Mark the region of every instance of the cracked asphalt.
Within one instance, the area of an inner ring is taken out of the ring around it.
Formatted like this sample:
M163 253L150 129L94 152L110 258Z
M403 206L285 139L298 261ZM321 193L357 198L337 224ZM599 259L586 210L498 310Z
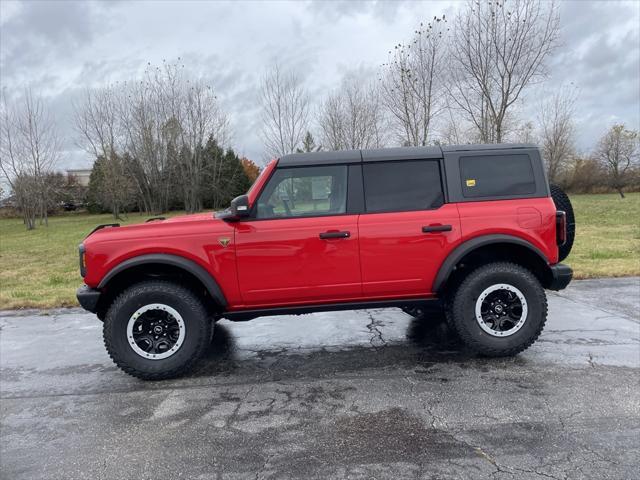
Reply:
M478 359L454 341L444 325L436 319L418 321L393 308L258 319L244 323L218 322L208 356L190 377L147 384L127 376L113 366L102 345L100 323L94 316L76 311L0 313L0 478L5 479L121 479L370 478L621 479L638 478L640 459L640 278L576 281L562 293L549 293L550 320L537 344L513 359Z

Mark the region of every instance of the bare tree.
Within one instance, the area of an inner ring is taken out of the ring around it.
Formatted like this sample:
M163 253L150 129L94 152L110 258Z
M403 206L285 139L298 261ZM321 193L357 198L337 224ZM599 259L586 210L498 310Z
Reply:
M448 28L445 16L435 18L425 26L422 22L409 43L396 45L390 55L389 63L383 65L382 90L381 99L391 115L397 133L403 145L419 146L429 144L433 120L443 111L445 98L443 82L448 78L443 74L446 57L446 48Z
M352 75L344 79L340 88L328 96L321 106L318 121L322 134L322 144L324 148L331 150L369 148L383 147L386 142L386 122L378 88L373 84L363 85L361 81Z
M134 192L133 177L127 169L122 157L125 146L124 134L119 110L124 92L118 85L110 85L103 88L94 90L87 89L82 102L74 105L74 118L76 131L80 134L80 145L96 159L92 174L95 183L94 187L96 191L92 192L103 205L109 205L115 219L119 219L124 206L131 201L131 197Z
M513 136L515 140L520 143L524 143L531 144L538 143L539 140L534 123L531 121L527 121L522 124L513 132Z
M625 176L630 169L637 165L639 161L639 132L626 129L624 125L617 124L612 126L599 142L594 153L595 158L608 172L610 186L616 190L623 199L624 197L623 189L626 184Z
M575 89L562 88L556 93L548 97L542 104L540 114L542 152L547 167L548 177L551 182L557 182L559 176L568 164L571 158L575 154L573 114L576 97Z
M136 187L144 208L148 213L159 213L166 210L176 184L188 213L202 209L202 190L204 174L203 148L209 137L214 137L218 145L227 146L230 141L229 121L211 87L202 80L188 75L179 61L172 63L163 62L161 66L148 66L141 80L87 92L81 105L76 106L75 123L85 149L101 160L102 187L115 214L128 199L119 197L117 187L123 180L123 175L127 174Z
M141 81L128 84L126 88L127 97L119 104L119 114L125 134L126 149L136 161L135 170L132 172L146 211L153 214L161 213L167 210L169 201L169 189L171 184L170 151L167 144L172 144L175 151L179 127L178 123L167 117L166 112L169 107L166 102L174 101L163 94L163 68L149 66Z
M183 154L179 156L180 173L179 177L182 181L182 189L185 208L188 212L200 211L202 207L202 192L203 172L205 165L205 160L203 156L203 147L209 136L215 138L218 145L224 148L229 140L230 127L228 118L222 110L212 89L199 79L178 85L176 90L171 94L175 98L183 99L170 112L171 118L176 119L179 125L179 143L183 148ZM219 164L216 168L222 168Z
M456 20L454 40L451 46L451 67L449 73L452 81L449 90L451 100L465 115L478 131L479 140L484 143L501 143L505 135L505 122L512 107L527 86L535 82L546 75L545 61L557 45L559 21L556 5L538 0L521 0L488 2L471 0Z
M48 225L48 208L51 203L52 191L46 180L58 161L61 149L61 142L54 122L42 99L34 94L30 89L26 89L23 98L16 103L9 104L5 95L2 96L0 142L0 168L15 195L27 229L35 229L35 218L39 214L42 222Z
M272 157L279 157L286 154L295 152L300 146L308 129L309 105L309 97L301 82L300 78L293 72L283 72L280 66L276 65L263 77L261 87L262 117L263 126L262 135L267 154Z
M98 89L87 89L81 102L74 105L74 115L75 127L80 136L79 144L97 160L94 165L97 180L96 195L98 200L105 205L109 205L115 218L119 218L123 205L131 199L127 196L132 192L127 188L120 189L124 180L133 182L143 202L145 210L150 213L153 209L150 190L145 188L143 170L134 165L124 166L123 156L131 144L139 145L139 142L131 142L132 117L134 112L133 97L142 87L138 83L134 88L131 84L123 83L111 85ZM135 150L142 150L141 146Z
M96 158L101 156L108 159L112 154L120 152L124 147L124 138L119 115L119 106L122 101L123 89L116 84L93 90L87 88L81 103L74 105L74 121L76 130L80 135L80 146Z

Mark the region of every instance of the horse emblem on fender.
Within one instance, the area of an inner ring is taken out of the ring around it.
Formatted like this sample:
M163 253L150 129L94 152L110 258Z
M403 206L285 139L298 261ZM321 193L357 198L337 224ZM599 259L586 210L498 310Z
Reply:
M221 246L226 248L229 244L230 242L230 238L225 237L221 237L218 239Z

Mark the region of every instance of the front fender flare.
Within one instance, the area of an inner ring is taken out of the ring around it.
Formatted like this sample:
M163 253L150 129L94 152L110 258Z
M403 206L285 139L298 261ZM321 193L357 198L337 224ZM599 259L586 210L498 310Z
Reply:
M440 267L433 283L432 291L438 293L441 291L454 268L465 255L481 247L492 244L506 243L513 244L525 247L537 255L544 264L548 266L547 259L540 249L531 243L521 238L509 235L496 234L486 235L473 238L464 242L454 249L445 260Z
M207 270L193 261L177 255L167 254L145 254L125 260L116 266L107 273L100 282L97 288L99 289L103 288L118 274L130 268L146 264L161 264L174 266L186 271L194 276L201 282L212 297L219 305L223 309L227 307L227 302L221 289L216 281Z

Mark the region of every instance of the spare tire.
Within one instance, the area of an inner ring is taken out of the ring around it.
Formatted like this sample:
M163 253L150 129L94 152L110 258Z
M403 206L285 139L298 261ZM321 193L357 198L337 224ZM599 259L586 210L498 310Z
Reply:
M564 245L559 246L559 261L564 260L569 254L573 246L575 235L575 218L573 208L570 200L566 193L557 185L553 184L550 184L550 188L551 196L555 204L557 210L565 211L566 215L567 229L567 237Z

